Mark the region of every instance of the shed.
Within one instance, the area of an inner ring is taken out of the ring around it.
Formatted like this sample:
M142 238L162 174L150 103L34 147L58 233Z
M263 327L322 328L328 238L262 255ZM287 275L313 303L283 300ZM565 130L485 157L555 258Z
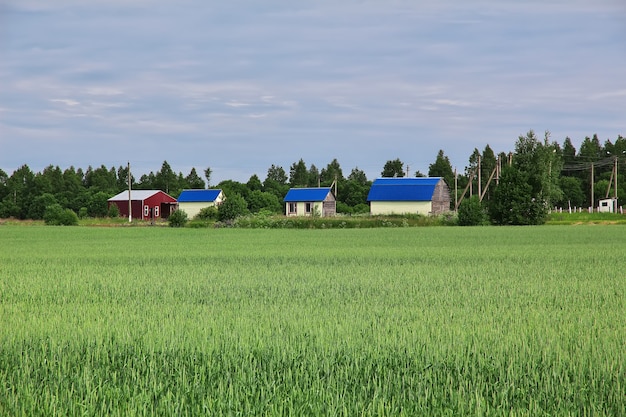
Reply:
M306 216L319 215L323 217L332 216L336 215L336 199L330 187L326 188L294 188L290 189L284 199L285 205L285 212L287 216Z
M189 218L194 218L203 208L220 205L224 199L224 194L221 189L190 189L188 190L183 190L178 198L178 209L184 211Z
M598 212L607 212L612 213L614 212L616 207L617 207L617 200L614 198L606 198L608 199L603 199L599 200L598 208Z
M161 218L168 218L175 207L177 203L176 199L161 190L131 190L130 196L132 211L132 218L144 220L155 220ZM129 199L129 191L124 191L108 199L108 206L117 205L119 212L122 217L128 217Z
M371 215L392 214L409 214L436 215L450 211L450 204L451 200L449 188L442 177L423 177L409 178L403 177L401 178L379 178L374 181L370 189L367 200L370 204L370 211Z

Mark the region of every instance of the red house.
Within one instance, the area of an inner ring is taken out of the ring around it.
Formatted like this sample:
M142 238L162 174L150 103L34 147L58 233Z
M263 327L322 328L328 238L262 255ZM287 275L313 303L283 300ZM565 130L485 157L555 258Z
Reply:
M164 192L160 190L131 190L130 196L132 211L132 218L143 220L156 220L162 218L168 218L170 214L177 205L177 200ZM118 208L121 217L128 217L129 199L129 191L124 191L107 200L109 208L114 203Z

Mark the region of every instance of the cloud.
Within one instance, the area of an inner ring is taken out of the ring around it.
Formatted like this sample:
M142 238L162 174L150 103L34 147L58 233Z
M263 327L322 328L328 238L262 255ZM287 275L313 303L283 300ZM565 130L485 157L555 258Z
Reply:
M164 159L174 166L219 164L222 172L237 173L236 180L247 179L253 172L262 176L270 164L288 165L300 158L320 166L337 157L347 172L353 166L368 167L368 175L377 175L387 159L404 156L423 173L442 148L456 165L463 165L475 147L481 149L489 142L496 151L510 151L518 135L530 129L552 131L554 139L599 133L601 137L622 135L626 82L623 76L626 8L618 1L480 1L471 3L448 0L437 2L401 0L297 3L285 0L258 2L143 1L13 0L3 6L0 19L0 106L2 127L0 166L7 171L24 163L63 164L65 156L52 145L59 140L92 162L91 149L98 149L99 164L117 163L121 147L125 149L124 159L137 159L136 169L157 170ZM20 146L48 137L50 146Z

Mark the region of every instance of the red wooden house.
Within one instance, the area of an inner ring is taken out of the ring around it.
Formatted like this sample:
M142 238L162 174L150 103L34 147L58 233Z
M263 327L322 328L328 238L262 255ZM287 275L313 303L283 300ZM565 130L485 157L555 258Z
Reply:
M131 190L130 197L133 219L148 220L156 220L162 218L168 218L170 214L175 208L177 204L177 200L164 192L160 190ZM121 217L128 217L129 201L129 191L124 191L107 200L110 208L113 204L117 205Z

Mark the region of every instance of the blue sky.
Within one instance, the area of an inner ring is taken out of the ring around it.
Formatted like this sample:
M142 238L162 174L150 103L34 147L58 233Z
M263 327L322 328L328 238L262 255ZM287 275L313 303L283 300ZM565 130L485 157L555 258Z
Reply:
M441 148L461 172L473 150L489 144L495 152L512 151L517 137L532 129L541 137L546 129L559 144L569 136L577 148L584 137L597 134L602 142L626 133L626 3L619 0L550 0L436 1L408 0L229 1L183 0L0 0L0 168L9 174L25 163L35 172L50 164L62 167L121 166L130 161L135 177L159 169L166 159L175 172L213 170L212 184L228 178L244 182L254 173L263 180L271 164L288 167L300 159L321 169L336 157L346 176L356 166L374 180L388 160L399 158L414 170L425 173Z

